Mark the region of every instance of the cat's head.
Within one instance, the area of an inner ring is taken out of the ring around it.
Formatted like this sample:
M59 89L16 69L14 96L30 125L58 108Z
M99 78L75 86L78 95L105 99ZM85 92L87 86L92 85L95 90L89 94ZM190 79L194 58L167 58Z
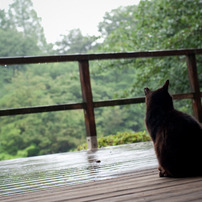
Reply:
M173 109L173 105L172 98L169 93L168 90L169 84L169 80L167 80L164 85L160 88L156 90L153 91L148 88L148 87L144 89L145 94L146 98L145 99L147 107L147 108L158 107L163 109L161 110L168 110Z

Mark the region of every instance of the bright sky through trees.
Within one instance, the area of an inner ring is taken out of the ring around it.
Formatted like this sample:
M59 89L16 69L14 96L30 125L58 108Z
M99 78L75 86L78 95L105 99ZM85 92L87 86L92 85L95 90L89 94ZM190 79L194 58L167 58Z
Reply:
M34 7L37 12L38 16L41 17L42 21L41 23L44 28L44 31L48 42L54 42L58 40L61 34L65 34L72 29L80 28L84 35L88 34L89 35L97 35L98 31L97 26L99 22L101 22L105 12L109 11L108 12L121 6L133 5L137 5L139 2L139 0L104 0L100 1L96 0L84 0L86 1L78 0L32 0ZM0 9L4 8L8 8L8 5L14 0L0 0Z

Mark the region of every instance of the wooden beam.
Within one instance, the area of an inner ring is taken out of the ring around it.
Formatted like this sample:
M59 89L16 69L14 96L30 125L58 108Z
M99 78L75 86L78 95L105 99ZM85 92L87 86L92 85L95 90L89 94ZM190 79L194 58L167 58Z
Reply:
M59 111L72 110L83 109L85 108L85 104L83 103L73 103L71 104L64 104L52 105L44 106L26 107L22 108L4 109L0 109L0 117L3 116L9 116L13 115L28 114L39 113L46 112Z
M104 107L125 105L133 104L144 103L145 101L145 97L138 97L134 98L129 98L115 99L103 101L99 101L93 102L94 106L94 108ZM174 100L191 99L193 99L193 93L184 93L182 94L173 94L172 96ZM202 97L202 92L201 95Z
M173 94L172 96L174 100L178 100L187 99L193 99L194 95L193 93L184 93L182 94Z
M104 107L114 106L121 105L136 104L140 103L144 103L145 101L145 97L139 97L135 98L130 98L114 99L102 101L98 101L94 102L94 106L95 108Z
M181 49L179 50L170 50L150 51L130 52L111 53L107 53L87 54L82 54L66 55L62 55L42 56L35 56L5 57L0 57L0 65L6 65L27 64L38 64L42 63L63 62L82 61L99 60L118 59L137 58L156 57L177 56L193 54L202 54L202 49Z
M198 119L202 124L202 113L201 96L199 84L197 72L197 68L195 54L190 54L186 56L187 66L188 70L188 74L190 83L191 90L194 94L194 98L191 100L193 100L192 104L193 108L193 112L196 119Z
M93 101L91 86L90 80L89 65L88 61L79 61L79 65L80 77L81 86L83 101L86 105L86 107L84 110L85 124L86 128L87 138L88 149L90 150L97 149L97 138L95 120L94 112Z
M7 116L14 115L38 113L48 112L59 111L74 110L87 109L87 107L86 103L71 103L69 104L63 104L53 105L41 106L27 107L21 108L1 109L0 110L0 117L3 116ZM145 102L145 97L138 97L136 98L128 98L116 99L101 101L103 100L99 101L93 102L93 107L96 108L103 107L107 107L121 105L136 104ZM173 99L178 99L176 100L185 99L192 99L194 98L194 94L192 93L185 93L183 94L176 94L172 95ZM200 94L200 97L202 97L202 91Z

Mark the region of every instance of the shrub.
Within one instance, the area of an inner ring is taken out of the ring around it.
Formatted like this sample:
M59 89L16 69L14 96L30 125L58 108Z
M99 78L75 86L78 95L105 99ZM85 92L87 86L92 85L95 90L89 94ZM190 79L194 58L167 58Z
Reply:
M128 144L132 143L141 142L149 141L151 140L149 135L144 131L142 132L119 132L115 135L111 135L99 138L98 139L98 148L110 146L112 146L124 144ZM79 151L85 149L87 149L87 145L86 143L77 147L78 152Z

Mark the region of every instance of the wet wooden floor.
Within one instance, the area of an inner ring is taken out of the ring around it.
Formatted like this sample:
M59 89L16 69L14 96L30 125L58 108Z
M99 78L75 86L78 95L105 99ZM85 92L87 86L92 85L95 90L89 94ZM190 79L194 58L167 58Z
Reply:
M42 190L5 196L0 197L0 201L4 202L7 201L21 201L19 202L28 201L34 202L37 201L49 201L47 202L56 201L113 201L173 201L171 202L180 201L202 201L202 177L184 178L158 178L158 172L156 168L150 168L143 170L135 171L134 173L130 173L110 179L96 181L92 182L84 183L78 185L64 186L44 189Z

